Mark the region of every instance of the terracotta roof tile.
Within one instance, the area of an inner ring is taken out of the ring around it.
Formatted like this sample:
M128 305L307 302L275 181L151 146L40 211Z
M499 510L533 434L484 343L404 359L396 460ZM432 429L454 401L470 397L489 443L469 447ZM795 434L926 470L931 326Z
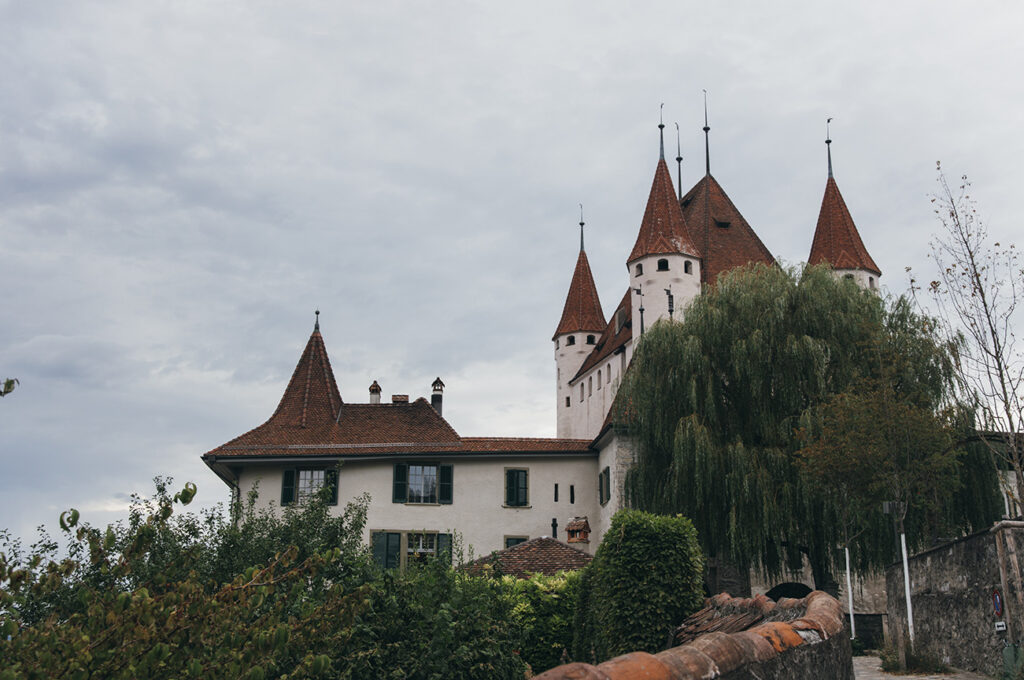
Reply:
M502 573L520 578L527 578L532 574L552 575L562 571L580 570L592 561L593 557L589 554L549 537L538 537L477 559L462 567L471 574L480 574L486 564L496 565Z
M826 186L808 261L812 265L826 263L837 269L863 269L880 276L881 272L867 251L837 185L833 177L829 177Z
M605 327L594 348L584 361L577 373L569 382L571 383L588 372L595 366L599 364L625 346L631 339L631 314L632 308L629 288L613 313L611 319ZM621 327L616 334L616 318L622 312L623 320Z
M720 273L753 262L774 263L774 258L714 177L707 173L681 200L683 215L694 239L702 248L701 278L703 283L714 283Z
M585 251L581 247L559 324L552 339L559 334L586 331L601 331L606 324L599 298Z
M687 222L677 200L670 173L664 159L660 159L658 163L645 211L636 242L627 260L627 264L647 255L658 254L681 253L699 257L700 253L687 228Z

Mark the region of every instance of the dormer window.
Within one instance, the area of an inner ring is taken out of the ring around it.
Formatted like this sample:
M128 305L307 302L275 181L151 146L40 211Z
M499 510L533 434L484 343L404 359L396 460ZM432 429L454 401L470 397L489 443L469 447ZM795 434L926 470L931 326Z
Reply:
M567 337L567 345L574 345L575 343L575 337L571 335Z
M640 277L643 273L643 268L642 263L638 263L635 267L635 275Z
M688 261L685 261L684 266L684 273L687 274L692 274L692 262Z
M729 221L721 220L717 220L716 218L715 223L716 227L721 228L726 228L730 227L730 223Z
M586 336L586 344L590 345L594 345L596 341L596 339L595 335L591 334L590 334Z
M657 261L657 271L669 271L669 263L666 258L662 258Z
M625 323L625 318L626 312L623 308L616 311L615 322L615 331L616 335L621 331Z

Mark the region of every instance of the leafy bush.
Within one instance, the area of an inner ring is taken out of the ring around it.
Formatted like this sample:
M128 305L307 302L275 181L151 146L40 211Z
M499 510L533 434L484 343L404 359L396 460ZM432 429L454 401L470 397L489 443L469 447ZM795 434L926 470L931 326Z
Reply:
M528 579L518 579L508 576L501 578L510 604L509 622L518 634L520 654L533 670L539 673L563 662L564 657L572 647L573 631L573 621L578 603L580 572L563 572L553 576L536 575Z
M585 569L581 579L574 642L575 658L582 660L602 660L634 650L657 651L664 648L670 629L701 606L703 599L703 557L692 522L684 517L660 516L634 510L622 510L616 513L592 563Z

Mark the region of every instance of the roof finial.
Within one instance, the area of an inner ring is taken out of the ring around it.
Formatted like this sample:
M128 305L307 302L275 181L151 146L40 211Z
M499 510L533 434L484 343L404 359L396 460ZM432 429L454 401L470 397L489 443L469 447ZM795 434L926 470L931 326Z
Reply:
M663 111L664 103L660 103L659 120L660 148L660 160L665 160L664 147L664 139L663 132L664 128L663 117Z
M677 163L678 192L680 202L682 199L681 170L681 163L683 159L681 155L680 130L678 122L676 122L675 125L677 132L677 155L676 159Z
M826 143L827 147L828 163L828 177L833 179L833 173L830 146L832 140L830 138L830 123L833 118L829 117L826 124L827 134Z
M705 124L703 128L705 135L706 167L706 174L710 176L709 135L710 128L708 124L707 95L707 90L703 89L704 97L704 110Z
M318 331L320 330L319 323L319 316L320 312L318 308L315 311L315 319L316 317L314 331Z
M580 228L580 247L581 253L584 249L584 227L585 223L583 217L583 207L582 203L579 204L580 210L580 220L579 224Z

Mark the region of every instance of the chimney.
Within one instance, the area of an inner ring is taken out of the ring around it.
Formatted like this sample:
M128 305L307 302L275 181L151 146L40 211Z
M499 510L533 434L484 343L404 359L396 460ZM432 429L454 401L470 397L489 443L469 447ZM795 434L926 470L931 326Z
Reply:
M402 403L405 404L409 403L409 398L408 394L393 394L391 397L392 404L398 404Z
M382 391L380 386L375 379L369 388L370 397L368 402L371 404L379 404L380 402L381 391Z
M432 385L431 405L439 415L442 415L442 405L444 384L438 376Z

